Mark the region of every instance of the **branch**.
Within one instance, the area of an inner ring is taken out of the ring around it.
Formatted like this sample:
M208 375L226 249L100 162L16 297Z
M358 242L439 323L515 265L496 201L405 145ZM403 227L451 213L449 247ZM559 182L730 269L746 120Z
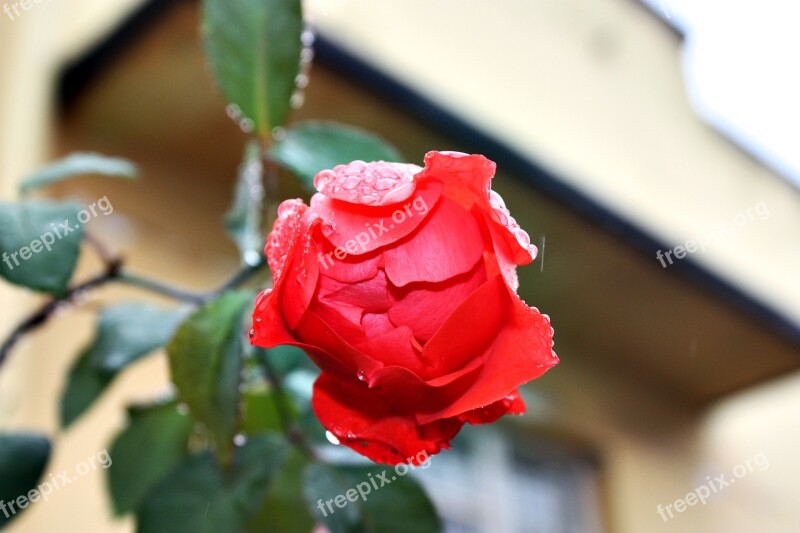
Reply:
M105 272L83 283L71 288L64 294L53 299L41 307L16 327L0 347L0 367L2 367L10 352L22 336L36 329L49 320L60 305L71 303L76 295L99 287L111 282L119 282L146 289L159 294L195 305L201 305L219 296L223 293L239 286L250 280L254 275L263 269L265 262L263 258L258 264L245 267L216 289L203 293L196 293L173 287L161 282L127 272L123 272L122 265L122 259L108 256L103 256L107 266Z
M53 299L41 307L28 318L18 325L0 347L0 367L2 366L11 350L21 337L45 323L53 315L60 305L71 302L75 296L83 292L100 287L118 278L120 274L121 262L112 260L104 273L93 278L68 290L65 294Z

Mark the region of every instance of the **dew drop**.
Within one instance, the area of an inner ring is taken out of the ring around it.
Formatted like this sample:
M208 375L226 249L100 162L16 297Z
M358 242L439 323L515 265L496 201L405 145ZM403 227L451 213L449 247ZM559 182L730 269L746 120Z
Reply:
M365 371L363 370L359 370L357 374L358 379L361 381L365 381L366 379Z
M255 329L253 328L251 328L249 332L249 336L251 340L252 339L255 337Z
M290 100L290 104L293 109L298 109L302 107L305 101L305 96L301 93L297 93L292 96Z
M247 439L244 435L240 434L236 434L238 435L235 435L233 440L234 444L238 447L241 447L245 445L247 441Z
M326 431L325 435L327 440L332 444L335 445L339 445L341 444L339 440L332 432L328 431Z
M272 130L272 134L273 138L277 141L281 141L285 139L287 135L285 128L278 126L280 127L277 127Z
M244 118L240 121L239 122L239 126L241 130L245 133L251 133L254 129L254 121L248 118Z
M301 35L301 41L304 47L310 47L314 44L315 40L315 36L313 32L309 29L305 29Z
M297 88L301 89L305 89L308 86L309 82L309 76L301 73L296 76L295 81Z
M226 108L226 112L229 117L234 120L237 121L242 117L242 113L240 108L238 105L231 103Z
M251 267L255 267L261 263L261 257L259 253L253 250L248 250L244 255L243 259L246 264Z
M325 237L329 237L335 233L336 233L336 229L335 228L331 223L327 222L323 222L321 229L322 232Z

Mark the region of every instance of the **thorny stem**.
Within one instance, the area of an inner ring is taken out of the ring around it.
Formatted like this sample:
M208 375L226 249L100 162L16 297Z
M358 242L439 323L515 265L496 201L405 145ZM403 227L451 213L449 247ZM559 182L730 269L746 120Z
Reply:
M261 357L258 359L264 370L265 375L274 393L277 414L284 432L288 440L307 456L311 459L317 459L316 454L306 438L305 434L296 422L289 408L288 396L282 382L281 378L272 365L267 352L263 352Z
M216 289L203 293L196 293L173 287L161 282L123 270L123 260L106 253L107 249L94 239L92 244L98 251L106 263L105 272L69 289L63 294L53 298L20 323L0 346L0 368L4 364L10 352L22 336L38 328L48 321L59 307L73 302L76 296L112 282L117 282L143 288L168 297L196 305L200 305L217 297L226 291L237 287L245 283L263 268L264 264L263 258L257 265L248 265Z

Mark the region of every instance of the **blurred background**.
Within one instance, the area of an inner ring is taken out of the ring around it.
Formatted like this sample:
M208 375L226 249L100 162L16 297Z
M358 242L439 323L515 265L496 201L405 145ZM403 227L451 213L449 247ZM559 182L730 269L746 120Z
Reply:
M500 166L494 185L541 252L536 262L520 271L522 298L552 316L561 365L523 390L530 412L497 425L466 430L450 451L434 458L430 469L418 472L451 532L617 533L794 532L800 530L800 458L800 198L796 143L800 109L785 54L799 45L788 24L800 11L786 0L755 4L707 2L612 0L307 0L308 18L317 30L316 56L303 103L293 118L334 119L380 133L416 164L432 148L484 153ZM238 267L238 254L218 223L228 207L245 134L231 121L205 67L198 34L198 2L189 0L50 0L12 17L0 12L0 200L14 199L16 182L45 161L77 149L127 157L141 165L143 178L134 185L88 178L52 187L51 194L90 202L107 195L115 211L88 226L136 269L199 290L215 285ZM0 428L26 428L58 433L58 400L68 368L93 331L92 311L106 301L137 294L134 289L107 288L21 344L0 375ZM59 438L47 472L61 472L103 449L124 423L124 405L162 391L168 382L166 362L161 354L142 361L118 379L103 400ZM133 531L131 519L113 519L99 470L26 512L8 531ZM9 330L39 302L35 295L4 284L0 286L0 335ZM684 510L675 502L722 475L732 483ZM284 198L304 195L287 179L279 191ZM99 268L92 257L85 257L77 276ZM688 242L706 239L706 247L692 252Z

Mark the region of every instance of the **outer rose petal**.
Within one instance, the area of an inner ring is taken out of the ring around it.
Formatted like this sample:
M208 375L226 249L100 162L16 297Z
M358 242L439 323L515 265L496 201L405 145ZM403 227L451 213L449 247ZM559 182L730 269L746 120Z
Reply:
M323 218L323 235L334 247L341 247L348 255L359 256L396 242L415 230L424 220L438 202L441 195L442 184L431 181L419 185L415 194L406 204L417 202L418 208L410 208L410 215L399 205L379 206L368 206L352 204L339 200L329 198L319 193L312 196L310 212ZM397 223L391 218L398 210L405 215L402 223ZM355 243L347 250L347 242ZM332 260L337 261L334 255Z
M356 380L345 380L323 372L315 383L312 403L314 410L323 426L330 431L345 445L377 462L394 465L411 459L413 463L418 464L425 461L427 457L449 447L449 442L458 432L464 423L456 418L442 420L419 426L411 415L393 415L392 397L396 392L370 389L363 383Z
M266 253L270 269L273 275L273 280L276 284L280 277L284 264L300 236L306 229L307 225L305 215L308 208L301 199L293 199L282 202L278 209L278 216L268 237L266 248Z
M416 185L414 178L422 169L416 165L410 164L379 161L368 164L363 161L354 161L346 165L338 165L334 169L321 171L314 177L314 186L321 193L329 197L341 200L349 203L367 205L386 205L395 204L407 199L414 193Z
M539 377L558 363L558 358L552 350L552 330L549 319L537 310L526 305L503 283L504 288L513 304L506 323L495 340L482 356L484 363L481 373L469 389L452 404L439 412L417 416L420 423L426 423L441 418L456 416L472 410L484 407L506 397L508 391Z
M472 424L482 424L493 423L503 416L509 414L519 415L525 412L526 406L524 401L519 394L518 390L514 390L513 392L504 398L482 408L472 410L458 416L459 419Z
M468 211L476 204L486 214L494 241L503 240L510 249L515 264L521 265L530 263L536 255L535 247L530 248L530 239L525 231L518 226L506 208L502 198L491 190L491 182L496 170L496 164L481 155L471 155L454 152L440 152L432 151L425 155L425 168L417 178L420 183L429 178L442 181L445 185L445 196L456 200Z

